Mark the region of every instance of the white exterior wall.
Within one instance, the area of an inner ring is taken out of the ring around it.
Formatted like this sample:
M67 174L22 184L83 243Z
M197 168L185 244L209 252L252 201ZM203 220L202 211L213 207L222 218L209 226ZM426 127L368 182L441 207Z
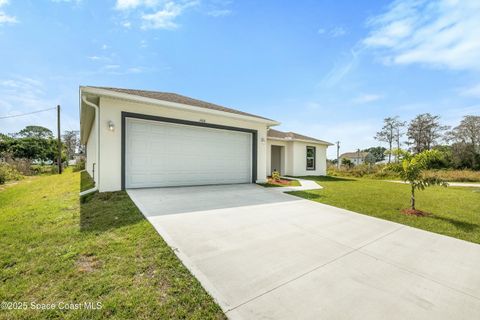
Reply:
M267 146L267 175L271 174L271 145L283 146L285 151L284 164L284 168L285 172L284 175L297 176L320 175L326 175L326 154L327 146L325 145L313 143L296 141L285 141L272 139L268 139ZM316 170L306 170L306 146L314 146L316 149Z
M305 142L293 141L293 158L294 156L293 165L293 175L296 176L321 175L326 175L326 154L327 146L320 144ZM306 146L312 146L316 148L316 161L315 170L306 170Z
M95 164L95 173L93 173L93 164L97 162L96 150L97 142L96 125L95 121L94 121L90 132L86 146L87 155L86 160L86 170L94 180L97 184L98 178L98 164Z
M231 118L226 116L214 115L206 113L186 110L182 110L170 107L136 102L106 97L100 97L100 139L101 143L100 154L100 179L99 188L100 192L121 190L121 111L171 118L193 121L198 121L202 118L207 123L257 130L257 182L265 182L267 173L266 167L267 159L267 144L266 140L267 130L266 124L259 123L246 120ZM108 130L108 122L112 120L115 126L115 131Z

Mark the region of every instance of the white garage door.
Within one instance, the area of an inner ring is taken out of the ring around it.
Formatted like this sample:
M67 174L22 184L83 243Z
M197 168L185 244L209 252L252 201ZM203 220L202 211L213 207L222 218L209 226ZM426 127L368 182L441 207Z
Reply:
M126 188L178 186L241 183L250 183L252 179L252 133L226 130L155 121L126 118L125 180Z

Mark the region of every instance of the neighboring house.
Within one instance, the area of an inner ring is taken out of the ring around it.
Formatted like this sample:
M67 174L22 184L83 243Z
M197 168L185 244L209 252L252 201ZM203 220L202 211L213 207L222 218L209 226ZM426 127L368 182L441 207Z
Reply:
M113 191L131 188L264 182L274 168L287 175L326 175L326 149L331 143L293 133L283 133L269 128L281 124L273 120L172 93L88 86L80 88L80 113L81 143L86 146L86 169L94 179L100 191Z
M368 152L348 152L341 155L340 156L340 163L342 163L342 159L348 159L355 165L363 164L365 161L366 156L367 158Z

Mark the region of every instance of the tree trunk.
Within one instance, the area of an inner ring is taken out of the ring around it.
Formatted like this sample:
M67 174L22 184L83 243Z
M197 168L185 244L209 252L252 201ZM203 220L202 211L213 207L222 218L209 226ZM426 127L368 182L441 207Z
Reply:
M390 139L389 146L389 154L388 163L391 163L392 145L392 141Z
M416 210L415 207L415 189L413 185L411 187L411 208L412 210Z

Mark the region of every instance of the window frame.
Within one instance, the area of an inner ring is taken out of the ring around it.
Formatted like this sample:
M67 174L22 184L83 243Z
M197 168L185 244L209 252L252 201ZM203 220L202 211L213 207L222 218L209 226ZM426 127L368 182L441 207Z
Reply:
M316 147L314 146L306 146L306 170L309 171L315 171L316 169ZM313 158L313 167L309 167L308 164L308 160ZM309 157L308 155L309 149L312 149L313 151L313 157Z

